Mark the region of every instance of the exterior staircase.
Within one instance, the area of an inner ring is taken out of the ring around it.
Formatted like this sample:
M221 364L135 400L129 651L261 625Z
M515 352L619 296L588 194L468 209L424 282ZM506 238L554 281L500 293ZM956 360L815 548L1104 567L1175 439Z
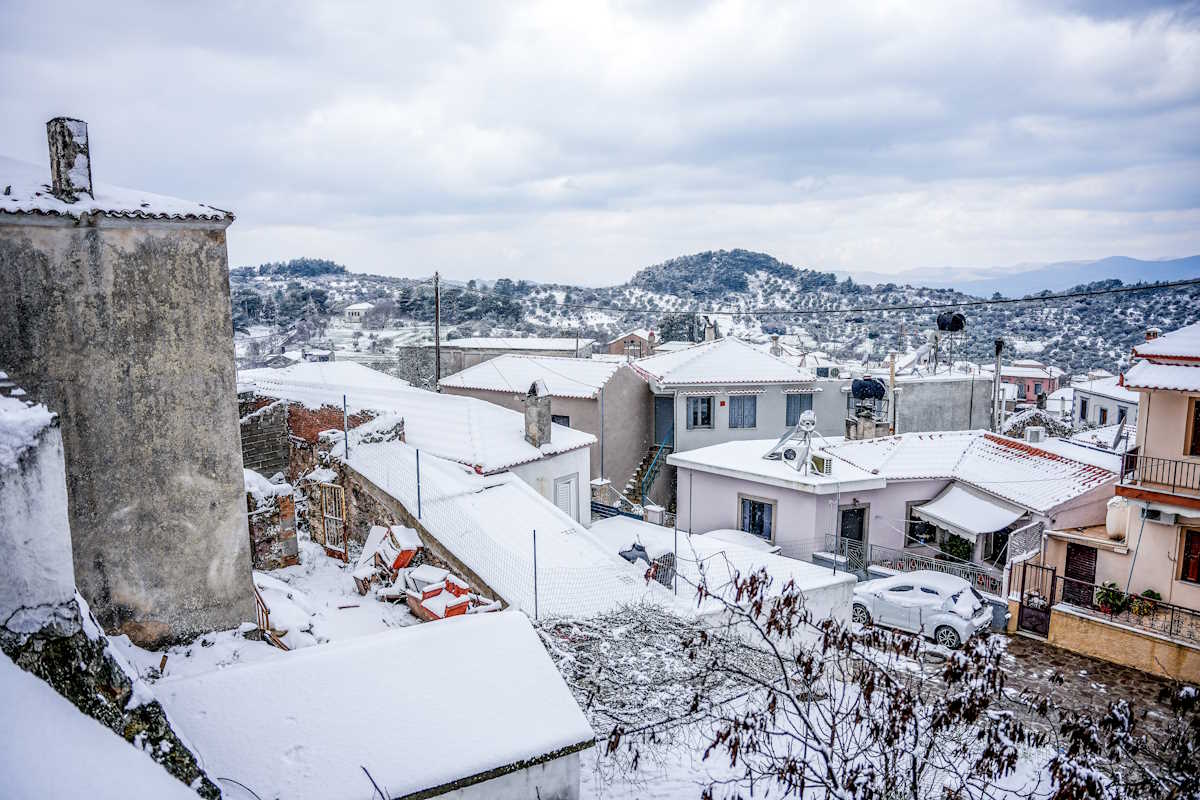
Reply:
M649 499L643 496L643 491L648 492L653 485L655 479L665 464L666 457L673 451L668 445L664 444L650 447L624 487L624 494L635 501L644 503Z

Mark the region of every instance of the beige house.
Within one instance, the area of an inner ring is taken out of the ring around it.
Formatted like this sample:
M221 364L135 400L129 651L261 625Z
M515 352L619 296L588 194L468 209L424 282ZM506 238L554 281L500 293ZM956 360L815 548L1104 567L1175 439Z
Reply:
M441 376L451 375L503 355L543 356L587 359L591 357L595 344L593 340L574 337L465 337L444 340L441 345ZM431 341L428 346L431 351L434 345Z
M534 381L542 381L550 395L552 422L595 435L598 441L591 452L591 471L593 476L610 480L614 486L623 487L646 455L651 442L651 395L648 385L628 364L617 361L506 354L443 378L439 385L443 393L479 398L515 410L522 410L526 393Z
M1185 680L1200 680L1200 322L1163 336L1151 335L1132 350L1136 362L1123 377L1123 387L1138 394L1137 431L1121 458L1121 476L1109 505L1106 524L1048 531L1040 566L1026 571L1023 579L1014 574L1011 584L1023 599L1016 621L1019 628L1045 614L1050 643ZM1051 602L1047 612L1025 607L1033 590Z

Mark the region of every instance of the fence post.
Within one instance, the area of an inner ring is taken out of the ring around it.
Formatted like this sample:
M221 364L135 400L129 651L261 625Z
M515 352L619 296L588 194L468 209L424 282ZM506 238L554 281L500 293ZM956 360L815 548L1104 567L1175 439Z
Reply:
M537 556L536 529L533 529L533 580L534 602L535 622L538 618L538 591L537 568Z
M421 488L420 465L420 450L416 449L416 477L417 493L418 519L420 520L422 516L421 501Z
M678 557L678 528L676 523L674 533L674 560L673 564L674 568L673 573L673 592L677 597L677 583L680 561Z

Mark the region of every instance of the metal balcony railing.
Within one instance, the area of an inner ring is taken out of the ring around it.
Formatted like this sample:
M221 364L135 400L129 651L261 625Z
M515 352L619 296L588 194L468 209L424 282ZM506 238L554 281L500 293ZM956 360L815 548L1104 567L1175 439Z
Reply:
M1200 461L1193 461L1155 457L1131 452L1124 455L1121 481L1123 485L1129 485L1176 494L1200 495Z

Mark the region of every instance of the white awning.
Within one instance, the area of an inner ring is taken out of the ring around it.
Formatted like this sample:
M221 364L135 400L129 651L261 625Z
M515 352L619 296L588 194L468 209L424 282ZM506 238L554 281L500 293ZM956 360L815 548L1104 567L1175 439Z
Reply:
M936 498L923 505L912 509L916 514L930 523L947 529L956 534L973 542L979 534L995 532L1006 528L1023 515L1024 511L1004 503L957 483L953 483Z

